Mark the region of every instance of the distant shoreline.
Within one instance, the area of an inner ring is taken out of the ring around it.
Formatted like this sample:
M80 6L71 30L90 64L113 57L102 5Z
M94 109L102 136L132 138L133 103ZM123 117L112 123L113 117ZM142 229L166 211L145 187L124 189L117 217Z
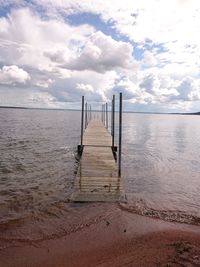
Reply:
M6 106L0 106L0 109L24 109L39 110L53 110L57 111L55 110L68 111L81 111L77 109L63 109L57 108L59 109L53 108L42 108L26 107L22 107Z
M50 108L42 108L26 107L22 107L6 106L0 106L0 109L20 109L41 110L46 110L63 111L80 111L80 109L72 109ZM144 114L155 114L174 115L200 115L200 112L196 112L182 113L172 113L156 112L148 112L132 111L125 111L122 113L127 113ZM99 110L94 110L94 112L102 112ZM117 110L116 112L118 112Z

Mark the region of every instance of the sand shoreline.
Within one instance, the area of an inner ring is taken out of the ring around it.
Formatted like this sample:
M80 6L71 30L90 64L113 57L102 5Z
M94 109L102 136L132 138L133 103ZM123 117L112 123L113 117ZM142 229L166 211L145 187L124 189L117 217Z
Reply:
M3 239L0 238L0 243L1 247L0 254L0 267L41 267L39 266L51 267L108 266L200 266L200 227L184 224L167 222L134 214L120 209L116 204L106 205L105 217L103 215L104 206L100 205L91 210L88 208L88 215L76 217L80 222L81 227L75 231L72 231L59 237L54 237L42 240L17 243L15 239L7 246L3 246ZM94 212L102 214L98 218L91 223L86 219Z

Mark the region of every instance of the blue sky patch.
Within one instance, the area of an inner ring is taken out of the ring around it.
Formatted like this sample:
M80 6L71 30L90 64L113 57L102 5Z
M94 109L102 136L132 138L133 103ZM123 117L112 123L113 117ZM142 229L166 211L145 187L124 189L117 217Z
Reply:
M12 5L8 5L6 6L0 6L0 17L6 17L10 12L13 6Z
M126 42L130 40L125 36L120 35L115 29L114 26L114 24L109 22L107 23L104 22L99 15L86 12L85 13L81 13L70 15L66 17L66 20L70 25L77 26L84 24L88 24L94 27L98 31L100 31L107 35L109 35L114 39L117 41L124 41Z

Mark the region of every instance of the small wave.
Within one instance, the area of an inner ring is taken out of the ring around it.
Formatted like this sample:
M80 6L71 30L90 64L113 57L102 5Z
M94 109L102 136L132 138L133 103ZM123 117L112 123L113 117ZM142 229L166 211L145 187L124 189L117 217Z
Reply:
M0 167L0 173L4 174L8 174L13 173L12 169L8 167Z
M65 150L69 149L69 146L61 146L60 148L61 150Z
M106 222L107 217L113 212L109 210L109 206L106 208L102 208L100 204L91 204L73 205L69 202L63 203L61 202L49 207L45 210L35 212L26 216L6 221L0 223L0 240L2 244L2 248L0 245L0 250L14 245L19 246L22 244L30 244L37 247L37 243L46 240L55 239L72 234L73 233L81 231L86 228L90 227L100 222ZM87 217L85 215L87 210Z
M151 208L147 206L144 200L140 199L140 200L135 201L135 203L121 202L119 204L120 208L123 210L134 213L144 216L152 217L153 218L157 218L166 221L183 223L195 225L200 225L200 217L193 215L188 214L182 211L176 210L158 210Z

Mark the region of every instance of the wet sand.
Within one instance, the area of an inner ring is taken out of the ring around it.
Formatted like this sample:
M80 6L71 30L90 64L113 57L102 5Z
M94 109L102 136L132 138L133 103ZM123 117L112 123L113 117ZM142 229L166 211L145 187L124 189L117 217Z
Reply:
M68 216L61 222L69 229L55 236L55 232L52 227L60 227L59 223L52 218L48 223L44 219L42 224L37 220L30 223L22 222L18 225L0 228L0 267L53 267L106 266L200 266L200 227L184 224L168 222L139 215L121 209L119 205L115 204L99 204L95 205L79 207L79 214L68 211ZM44 235L44 226L48 234Z

